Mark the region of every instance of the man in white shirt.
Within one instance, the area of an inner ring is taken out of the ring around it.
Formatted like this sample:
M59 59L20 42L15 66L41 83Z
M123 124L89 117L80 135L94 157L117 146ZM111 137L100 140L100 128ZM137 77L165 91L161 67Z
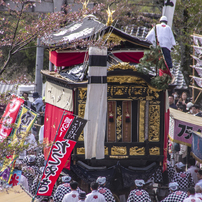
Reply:
M151 31L150 29L150 31L146 37L146 39L150 42L155 46L156 46L156 36L157 34L157 39L161 48L162 48L163 53L167 64L170 70L171 67L172 69L172 61L170 53L172 47L176 45L175 39L174 38L173 33L171 29L167 24L167 20L168 21L166 16L162 16L160 19L160 23L162 24L157 24ZM156 35L155 32L155 28L156 26Z
M99 187L98 183L94 182L93 181L90 185L90 188L92 192L88 194L86 199L85 202L106 202L106 201L103 195L98 192L98 185Z
M195 197L199 198L202 202L202 188L198 185L196 185L195 188Z
M66 193L63 199L62 202L78 202L79 200L79 194L77 190L78 184L76 181L72 181L70 184L71 190L71 192L67 194Z
M200 185L198 186L202 187L202 170L199 170L197 173L198 180L199 180L196 185Z
M195 167L195 163L196 163L194 158L190 158L189 160L189 164L187 165L189 165L189 169L187 169L187 172L191 174L192 177L195 184L199 181L198 180L197 174L199 169L196 165Z
M182 202L201 202L201 200L199 198L195 197L195 190L192 186L191 188L189 188L187 192L188 198L184 199L184 201Z

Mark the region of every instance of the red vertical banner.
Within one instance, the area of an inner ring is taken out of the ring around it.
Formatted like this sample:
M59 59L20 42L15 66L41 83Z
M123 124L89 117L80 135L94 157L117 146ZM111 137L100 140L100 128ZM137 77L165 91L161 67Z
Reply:
M13 98L7 106L5 111L0 121L0 142L3 142L4 139L9 136L13 128L10 126L15 123L19 110L21 106L24 102L24 100L20 98L16 97L13 97Z
M49 152L51 147L50 144L52 144L54 140L56 133L57 130L59 126L62 115L64 110L62 110L62 109L47 103L46 104L45 116L44 123L44 144L46 145L44 149L44 155L46 160L47 160ZM67 111L67 113L72 114L72 113Z
M164 122L164 148L163 153L164 157L163 162L163 173L166 169L167 171L167 155L168 145L168 141L169 125L169 113L170 115L169 109L168 94L167 90L165 93L165 107Z
M66 113L62 118L61 123L58 130L57 135L55 139L55 142L52 147L48 158L44 173L43 174L41 182L38 190L37 195L48 196L52 195L51 194L56 181L58 178L67 161L70 156L73 149L76 143L75 141L64 139L64 137L68 130L71 124L74 119L74 116L67 112L64 113Z

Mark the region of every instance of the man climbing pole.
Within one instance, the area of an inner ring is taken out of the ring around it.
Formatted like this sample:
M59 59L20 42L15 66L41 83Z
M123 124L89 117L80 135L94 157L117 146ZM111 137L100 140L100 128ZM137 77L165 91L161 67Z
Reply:
M153 44L153 46L159 45L162 49L163 54L168 67L170 69L172 68L172 64L171 53L170 55L171 50L176 44L175 39L173 35L173 33L171 29L167 24L168 21L166 16L162 16L160 19L160 24L158 24L154 27L150 31L146 37L147 40ZM157 42L156 40L157 37Z

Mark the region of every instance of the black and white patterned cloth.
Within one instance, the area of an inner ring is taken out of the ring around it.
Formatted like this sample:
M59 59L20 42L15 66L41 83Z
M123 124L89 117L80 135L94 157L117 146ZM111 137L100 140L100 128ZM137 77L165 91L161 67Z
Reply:
M142 201L147 202L151 202L150 196L149 196L148 192L144 191L146 190L140 189L135 189L131 191L127 200L127 202L135 202L139 201L144 202Z
M179 185L178 189L184 191L188 191L186 190L190 187L194 187L195 183L194 185L193 179L190 173L184 172L178 172L180 173L175 173L175 174L173 178L173 182L177 182Z
M171 182L173 181L173 178L176 172L173 166L169 164L167 164L168 178L170 183Z
M160 202L183 202L183 201L187 196L186 192L182 191L176 191L170 194L164 199Z
M40 150L37 155L36 160L36 164L39 168L43 166L44 166L44 160L45 162L44 153L43 155L42 150Z
M62 202L64 195L71 192L71 188L69 183L65 183L60 185L59 185L55 193L54 197L54 201L58 202Z
M35 196L36 192L38 187L39 180L41 179L41 175L37 175L34 180L30 190L31 193L36 199L41 200L45 198L46 198L48 197L46 196L36 196L38 195ZM47 198L50 198L54 195L54 194L56 190L56 183L53 188L51 196Z
M99 193L100 193L104 196L106 201L109 202L115 202L115 201L114 197L112 193L108 188L101 186L98 188Z
M154 182L157 183L163 183L163 177L161 168L159 168L161 167L157 168L157 170L152 174L150 179L149 180Z

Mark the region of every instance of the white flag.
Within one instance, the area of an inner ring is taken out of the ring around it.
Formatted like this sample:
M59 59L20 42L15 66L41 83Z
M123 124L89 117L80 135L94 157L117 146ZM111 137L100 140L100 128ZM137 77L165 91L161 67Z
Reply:
M202 88L202 78L197 77L193 76L193 77L196 82L198 86Z
M162 12L162 15L167 17L168 21L167 25L168 24L172 29L172 25L174 13L175 10L176 0L165 0L164 5Z

